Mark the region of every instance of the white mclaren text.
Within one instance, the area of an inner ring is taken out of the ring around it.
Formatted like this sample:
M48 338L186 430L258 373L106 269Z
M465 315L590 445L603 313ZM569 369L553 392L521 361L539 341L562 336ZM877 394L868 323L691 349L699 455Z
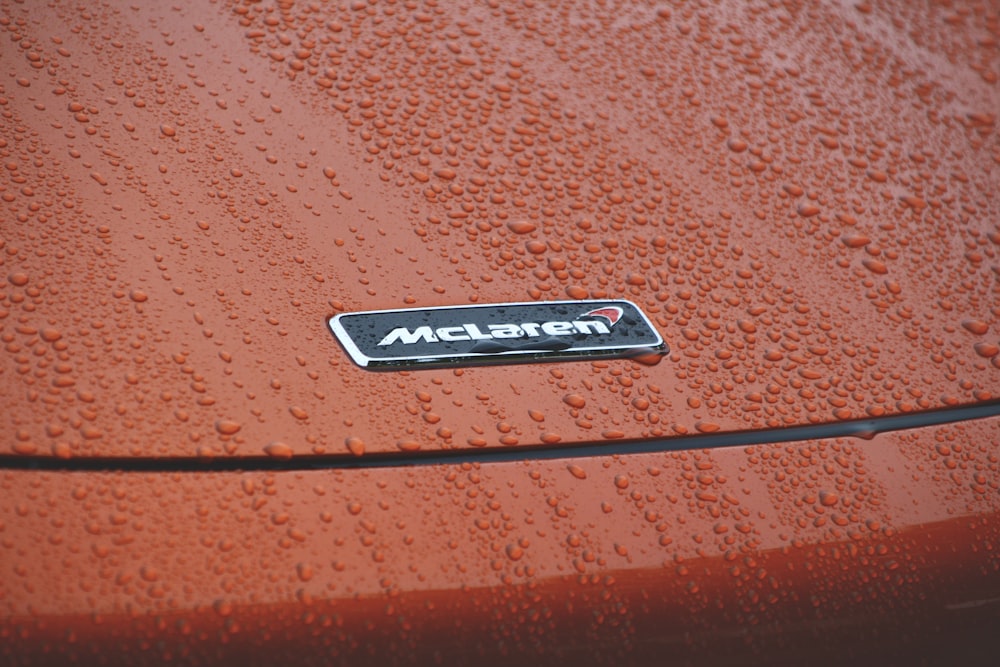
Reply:
M571 321L550 321L539 324L531 322L516 324L489 324L484 331L474 324L442 327L435 329L429 326L419 327L412 331L404 327L392 329L377 345L386 346L399 342L408 345L423 341L428 343L496 339L511 339L527 337L554 336L609 334L610 328L602 322L595 320L575 320Z

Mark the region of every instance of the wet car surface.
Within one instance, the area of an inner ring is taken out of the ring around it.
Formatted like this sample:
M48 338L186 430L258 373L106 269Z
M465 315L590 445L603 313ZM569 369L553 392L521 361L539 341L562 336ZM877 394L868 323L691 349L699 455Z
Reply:
M762 662L818 656L945 658L939 647L960 643L968 661L987 656L986 628L996 624L1000 359L1000 144L996 134L1000 25L995 5L649 5L366 2L64 5L4 2L2 15L0 289L2 471L0 638L15 661L279 659L300 647L296 660L498 660L522 656L650 663L667 646L685 661ZM629 358L371 372L354 362L326 325L336 315L370 310L593 299L636 303L667 345L664 352Z

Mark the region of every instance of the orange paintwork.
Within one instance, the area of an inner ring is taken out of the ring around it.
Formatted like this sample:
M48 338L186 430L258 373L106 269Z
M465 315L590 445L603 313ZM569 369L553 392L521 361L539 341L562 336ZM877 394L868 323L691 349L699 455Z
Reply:
M511 661L517 658L663 664L670 659L733 664L843 660L845 653L867 662L880 655L902 662L916 654L959 655L986 664L984 649L995 646L1000 582L1000 467L995 444L1000 418L873 437L609 458L360 470L223 473L97 473L12 471L0 476L0 537L3 541L4 593L0 603L0 662L19 655L63 665L67 657L126 656L133 662L186 658L190 663L250 656L252 664L321 661L323 655L383 663L440 657L446 663Z
M153 663L502 662L710 663L991 662L1000 618L1000 417L852 438L686 451L552 460L351 469L340 464L392 452L413 463L438 449L517 453L517 447L631 441L875 419L995 401L1000 397L1000 45L1000 18L994 5L727 3L723 6L363 0L341 4L300 2L38 3L0 0L0 595L0 664ZM585 298L629 298L647 313L671 349L666 357L375 373L356 367L325 326L340 311ZM197 471L198 461L228 459L248 471Z
M3 3L2 178L0 403L0 451L20 455L182 457L341 455L363 452L570 443L824 422L972 403L1000 396L1000 311L996 287L1000 231L996 16L900 7L868 10L826 8L591 11L582 7L415 7L399 2L330 6L182 2L100 10L69 4L37 12L28 4ZM604 296L631 298L650 315L673 352L656 367L621 361L377 374L355 367L324 325L338 311Z

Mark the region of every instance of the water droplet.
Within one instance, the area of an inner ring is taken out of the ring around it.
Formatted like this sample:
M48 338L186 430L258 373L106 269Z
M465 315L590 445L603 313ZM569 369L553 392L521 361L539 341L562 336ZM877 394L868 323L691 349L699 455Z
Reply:
M22 272L16 272L8 275L8 279L11 284L15 286L24 286L29 282L29 278L27 274Z
M264 447L264 450L267 455L273 458L286 460L292 458L294 452L291 447L284 443L279 441L274 441Z
M643 366L651 367L660 364L665 358L668 352L666 348L657 349L651 348L640 349L635 350L629 357L632 360Z
M536 225L532 222L527 220L518 220L516 221L511 221L507 223L507 227L516 234L526 234L532 232L536 229Z
M16 454L25 455L32 455L36 453L38 449L37 445L34 443L29 441L27 442L17 442L12 445L12 449Z
M853 234L849 235L842 236L842 241L847 247L854 248L860 248L870 243L869 237L861 234Z
M963 328L976 335L985 335L988 331L989 328L987 323L980 320L964 320L962 323Z
M362 456L365 451L365 445L361 438L355 437L349 437L345 440L345 444L348 450L355 456Z
M879 260L872 258L865 258L862 262L863 265L875 274L883 275L889 272L885 263Z
M811 217L817 215L820 211L819 207L813 204L807 203L803 203L798 206L797 209L798 214L803 217Z
M223 435L232 435L240 431L241 425L237 422L229 420L219 420L215 422L215 427L218 432Z
M974 348L977 354L985 358L991 358L1000 354L1000 346L990 343L981 342L975 344Z

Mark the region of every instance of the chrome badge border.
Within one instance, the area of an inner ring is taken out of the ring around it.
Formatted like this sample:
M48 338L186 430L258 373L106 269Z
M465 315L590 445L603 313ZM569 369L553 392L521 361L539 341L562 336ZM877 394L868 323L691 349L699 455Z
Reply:
M357 365L368 370L402 370L423 368L460 367L493 364L510 364L551 361L592 360L596 358L625 358L649 354L666 355L668 349L660 333L643 310L632 301L620 299L589 299L579 300L524 302L506 302L482 304L469 304L399 309L388 309L340 313L328 319L327 324L333 335ZM599 304L605 307L623 305L632 308L649 333L649 339L639 343L586 344L561 350L516 349L485 353L465 352L450 352L439 354L420 354L385 357L372 357L365 353L351 336L344 324L344 319L364 316L394 314L406 315L439 311L460 311L476 309L534 307L570 307L579 306L582 311Z

